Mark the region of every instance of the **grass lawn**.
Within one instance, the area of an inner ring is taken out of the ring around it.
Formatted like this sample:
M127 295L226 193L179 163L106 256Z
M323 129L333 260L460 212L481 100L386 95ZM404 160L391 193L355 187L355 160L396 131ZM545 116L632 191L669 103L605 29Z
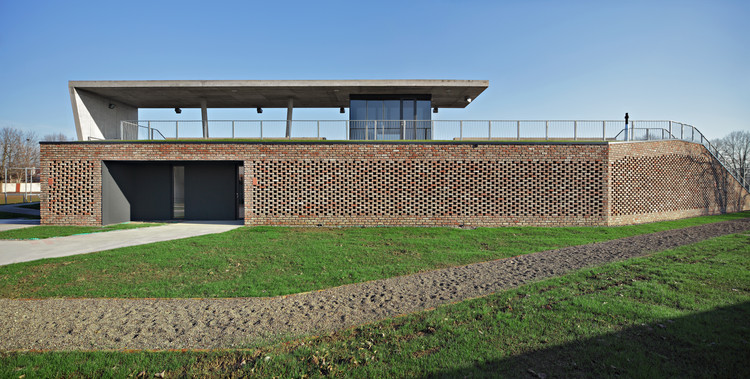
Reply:
M0 297L10 298L81 297L125 297L130 298L167 297L232 297L284 295L495 259L569 246L614 239L645 233L750 216L750 212L739 213L623 227L585 227L555 228L521 227L464 229L450 228L317 228L243 227L229 232L87 254L0 266Z
M124 223L98 227L94 226L36 226L4 231L0 231L0 240L5 239L42 239L46 238L67 236L71 235L104 232L116 230L130 229L163 225L158 223Z
M341 143L350 144L389 144L410 142L421 143L436 143L440 144L451 143L461 144L459 143L469 144L477 142L488 142L497 144L518 143L561 143L594 144L598 143L611 142L611 139L604 140L600 139L546 139L542 138L534 139L496 138L491 139L483 138L467 138L463 140L400 140L396 141L372 140L340 140L308 138L267 138L263 139L257 138L212 138L208 139L195 137L197 138L185 138L147 141L141 140L125 140L120 142L162 142L177 143L188 142L211 143L246 143L250 142L265 143L288 143L321 144Z
M745 377L750 376L750 346L750 235L738 234L718 238L645 257L588 269L480 298L319 336L257 345L245 350L204 352L82 352L0 353L0 377L121 377L165 373L165 377L321 377L414 377L435 376L458 377L532 377L537 375L551 377Z
M0 194L0 205L9 204L19 204L24 203L24 199L23 194L15 193L7 193L7 203L6 200L6 195L1 193ZM37 202L41 200L39 194L30 194L26 197L29 202Z

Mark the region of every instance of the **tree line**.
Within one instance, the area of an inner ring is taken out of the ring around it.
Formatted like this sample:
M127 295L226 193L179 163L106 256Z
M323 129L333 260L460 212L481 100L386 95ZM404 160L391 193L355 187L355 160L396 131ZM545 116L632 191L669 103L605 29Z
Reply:
M3 182L17 182L25 180L25 175L24 168L40 167L39 160L40 158L39 145L40 140L35 132L31 131L24 131L11 127L5 127L0 130L0 177ZM68 140L67 136L62 133L45 134L41 140L46 141L64 141ZM27 171L31 176L38 175L38 172Z
M750 183L750 131L735 131L722 138L711 141L724 159L724 163L728 166L728 169L734 173L739 178L744 178L744 183Z

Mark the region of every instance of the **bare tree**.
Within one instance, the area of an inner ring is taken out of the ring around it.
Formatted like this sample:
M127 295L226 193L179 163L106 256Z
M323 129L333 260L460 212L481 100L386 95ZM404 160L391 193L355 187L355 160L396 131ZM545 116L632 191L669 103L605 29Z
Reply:
M714 141L715 146L724 159L729 169L739 178L743 179L745 184L750 183L750 131L735 131L722 138L718 139Z
M4 182L12 181L21 177L23 171L16 169L27 167L39 167L39 148L38 139L35 133L31 131L24 132L18 129L9 127L4 127L0 132L0 175L2 175Z
M17 147L20 143L21 137L20 131L14 128L6 127L0 130L0 174L3 175L3 181L6 182L10 180L6 176L9 168L13 167L17 153Z
M68 136L63 133L57 132L58 133L47 134L42 137L42 141L48 141L52 142L63 141L67 141L69 140Z

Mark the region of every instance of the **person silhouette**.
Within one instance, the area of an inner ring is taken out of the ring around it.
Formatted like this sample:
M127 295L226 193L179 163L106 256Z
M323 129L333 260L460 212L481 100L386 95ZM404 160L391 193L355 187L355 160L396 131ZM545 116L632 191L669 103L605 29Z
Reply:
M627 112L626 111L625 118L625 141L629 140L628 139L628 126L629 116Z

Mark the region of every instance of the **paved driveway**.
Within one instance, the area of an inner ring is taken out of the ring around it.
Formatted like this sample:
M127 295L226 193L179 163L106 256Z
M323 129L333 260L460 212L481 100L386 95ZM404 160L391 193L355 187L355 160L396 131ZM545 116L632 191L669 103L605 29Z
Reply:
M58 257L89 253L122 247L138 245L228 231L242 226L242 220L238 221L204 221L173 223L161 226L78 235L37 240L10 240L0 241L0 265L4 265L46 258Z
M0 219L0 231L10 230L32 226L41 224L39 219L15 218L12 219ZM24 215L39 216L40 211L35 209L30 209L21 207L16 204L12 204L8 205L0 205L0 212L16 213L17 214Z

